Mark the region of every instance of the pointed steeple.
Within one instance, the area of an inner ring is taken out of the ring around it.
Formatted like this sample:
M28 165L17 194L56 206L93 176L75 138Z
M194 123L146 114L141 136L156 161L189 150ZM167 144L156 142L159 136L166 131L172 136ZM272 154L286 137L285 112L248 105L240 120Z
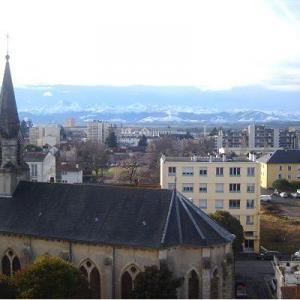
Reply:
M9 61L10 56L7 53L6 58L6 62L3 81L1 90L0 99L0 134L2 138L6 138L8 139L13 138L17 138L19 134L20 128L20 124L17 109L14 91L11 75Z

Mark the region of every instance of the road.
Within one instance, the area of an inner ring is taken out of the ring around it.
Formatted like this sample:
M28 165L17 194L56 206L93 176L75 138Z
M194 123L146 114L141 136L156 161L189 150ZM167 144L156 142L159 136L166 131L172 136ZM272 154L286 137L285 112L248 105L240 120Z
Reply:
M246 283L247 289L248 299L265 299L272 298L272 294L267 282L269 282L274 276L274 272L271 261L259 261L252 258L237 260L235 262L235 268L236 278L241 280Z

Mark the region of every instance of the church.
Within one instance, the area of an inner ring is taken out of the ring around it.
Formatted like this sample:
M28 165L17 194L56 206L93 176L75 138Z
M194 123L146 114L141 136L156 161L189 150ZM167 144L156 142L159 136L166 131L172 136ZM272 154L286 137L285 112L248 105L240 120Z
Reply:
M9 62L10 58L7 54L3 81L0 98L0 134L1 138L0 165L0 272L9 276L28 265L39 256L46 254L61 257L79 268L87 278L94 294L94 298L128 298L135 284L135 279L146 266L166 264L176 277L184 278L183 283L177 292L179 298L233 298L233 263L232 244L234 236L224 229L177 191L140 188L32 182L29 181L29 168L23 160L23 145Z

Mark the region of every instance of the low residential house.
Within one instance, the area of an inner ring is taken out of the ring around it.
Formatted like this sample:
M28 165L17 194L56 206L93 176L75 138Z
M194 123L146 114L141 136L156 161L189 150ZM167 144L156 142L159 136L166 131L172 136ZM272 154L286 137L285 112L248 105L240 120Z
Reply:
M274 265L275 274L276 294L276 299L300 299L300 261L280 261L275 258Z
M30 181L41 182L51 182L55 181L56 173L56 160L54 155L50 152L26 152L24 155L24 160L28 165L30 169Z
M83 172L81 168L79 168L78 164L74 165L71 165L73 164L62 162L58 169L58 173L59 179L57 181L64 183L71 183L69 184L82 183L83 181Z
M300 150L278 150L274 152L261 157L257 160L260 164L261 168L261 178L260 183L262 188L271 188L274 181L278 179L285 179L289 181L300 181Z

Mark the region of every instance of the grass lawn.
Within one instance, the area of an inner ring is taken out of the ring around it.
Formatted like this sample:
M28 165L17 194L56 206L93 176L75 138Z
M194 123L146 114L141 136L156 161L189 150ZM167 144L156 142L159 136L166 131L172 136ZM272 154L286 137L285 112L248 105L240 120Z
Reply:
M288 217L282 214L283 213L281 209L278 205L274 204L269 204L262 206L262 212L260 220L261 222L261 245L270 250L276 250L288 254L292 254L296 251L300 249L300 222L299 218Z

